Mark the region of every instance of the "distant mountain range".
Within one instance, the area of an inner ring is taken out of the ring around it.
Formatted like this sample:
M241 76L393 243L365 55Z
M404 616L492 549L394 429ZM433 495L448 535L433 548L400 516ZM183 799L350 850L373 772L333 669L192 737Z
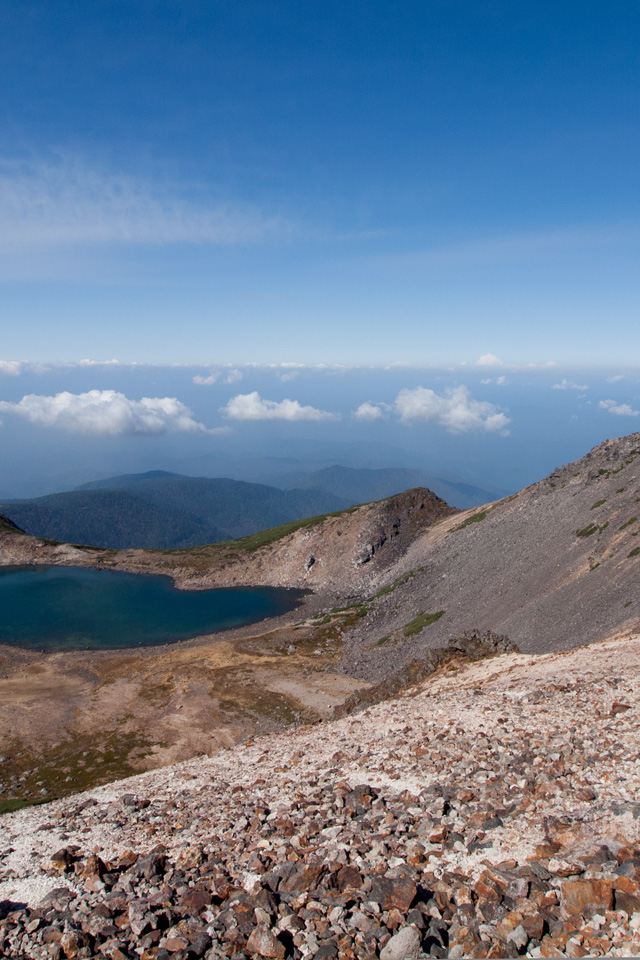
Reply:
M334 465L310 472L297 471L282 475L273 483L284 489L312 489L323 490L357 504L385 498L412 488L427 487L452 506L463 508L479 505L499 498L500 493L426 471L406 468L387 468L377 469L355 468L339 465Z
M428 487L453 506L470 506L493 499L492 492L462 482L450 481L419 470L404 468L363 469L335 465L308 472L300 470L283 474L274 486L226 478L191 477L165 471L123 475L86 483L74 490L31 499L0 502L0 510L29 534L69 542L120 549L135 547L157 549L181 548L237 538L299 519L344 509L354 504L383 499L414 487Z
M29 534L69 542L120 549L134 547L157 549L181 548L245 536L260 530L303 518L342 509L350 505L345 499L321 490L283 490L265 485L227 479L194 478L160 471L126 475L88 483L73 491L26 500L6 502L0 505L0 511Z

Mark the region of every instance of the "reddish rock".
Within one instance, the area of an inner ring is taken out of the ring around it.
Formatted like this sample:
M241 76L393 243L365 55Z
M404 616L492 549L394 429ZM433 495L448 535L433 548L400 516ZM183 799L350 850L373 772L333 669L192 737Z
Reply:
M627 711L630 709L630 705L626 703L619 701L614 701L611 708L609 715L612 717L616 715Z
M321 877L326 871L326 867L322 864L312 864L296 871L281 881L278 888L280 892L290 893L293 892L305 892L315 888Z
M545 930L545 920L540 913L536 913L524 917L521 924L531 939L541 940L543 938Z
M358 889L362 887L363 881L362 876L357 868L353 866L344 866L338 871L336 880L338 888L341 892L348 890Z
M486 871L477 879L474 889L476 894L480 900L487 900L499 902L503 899L503 893L501 887Z
M587 915L594 913L603 913L613 906L613 889L611 881L592 879L577 879L575 880L567 880L562 884L561 893L562 906L568 915L576 914Z
M567 942L565 949L565 955L569 957L578 958L588 956L589 951L576 940L578 939L570 938Z
M187 892L182 898L180 902L180 907L182 912L189 915L196 916L200 914L206 907L210 905L212 900L211 894L205 887L195 887Z
M382 910L389 910L396 908L405 914L409 910L417 894L417 885L409 880L381 878L375 878L372 882L372 886L369 899L380 904Z
M443 843L446 841L448 834L448 828L446 824L442 824L429 833L429 841L435 844L439 843Z
M625 876L621 876L614 881L615 895L615 909L626 913L630 915L636 912L640 911L640 883Z
M92 854L87 859L80 869L80 876L84 878L88 878L96 876L102 878L107 869L105 864L98 855Z
M561 957L565 955L564 951L555 941L551 936L545 936L540 945L540 956L544 958L548 958Z
M588 801L592 801L596 799L596 792L590 787L584 787L576 791L576 797L581 800Z
M185 937L173 936L165 939L164 947L168 952L172 953L184 950L189 946L189 942Z

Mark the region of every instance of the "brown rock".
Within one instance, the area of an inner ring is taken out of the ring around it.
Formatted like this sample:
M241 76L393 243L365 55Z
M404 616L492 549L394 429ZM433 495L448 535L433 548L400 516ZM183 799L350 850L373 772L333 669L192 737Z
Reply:
M584 787L576 791L576 798L586 801L592 801L596 799L596 792L590 787Z
M304 867L300 870L296 869L290 876L284 878L280 883L278 888L280 892L290 893L295 892L305 892L315 888L323 874L326 872L326 867L322 864L312 864Z
M493 960L493 958L503 958L508 956L508 954L505 950L505 948L502 943L497 942L493 942L490 947L486 954L487 960Z
M589 951L579 943L577 939L571 938L567 942L565 949L565 955L569 957L578 958L587 956Z
M630 705L626 703L619 701L614 701L610 711L609 716L613 717L620 713L628 711L630 709Z
M79 939L75 933L64 933L59 942L65 956L68 960L72 960L77 957L80 947Z
M417 894L417 885L411 881L403 879L390 879L381 877L373 879L369 899L380 904L382 910L389 910L396 908L405 914L409 910Z
M484 872L477 880L474 888L478 899L500 902L503 897L502 890L498 884L488 873Z
M344 866L338 871L336 880L338 888L341 892L348 890L358 889L362 887L363 881L362 876L357 868L353 866Z
M205 887L194 887L183 896L180 902L180 908L182 913L194 916L199 915L206 907L210 905L212 900L211 894Z
M439 843L443 843L446 841L448 834L448 828L446 824L442 824L429 833L429 841L435 844Z
M80 876L86 879L95 876L102 878L107 869L105 864L98 855L92 854L87 859L80 869Z
M247 952L257 954L262 957L269 958L274 958L274 960L282 960L285 956L285 947L274 935L266 925L260 924L254 928L247 942L246 948Z
M546 958L561 957L565 955L564 950L560 948L552 937L546 935L540 945L540 956Z
M53 854L51 861L51 867L55 872L64 873L69 871L75 859L71 851L67 848L62 848Z
M577 879L575 880L567 880L562 884L561 893L561 902L566 913L570 915L575 914L590 915L594 913L603 913L613 906L613 890L611 881L591 879Z
M614 881L615 895L615 909L626 913L630 915L636 912L640 911L640 883L625 876L621 876Z
M535 914L524 916L522 921L522 925L530 938L533 939L540 940L544 937L545 923L545 919L538 913Z
M189 942L185 937L173 936L165 939L164 947L168 952L172 953L187 949Z

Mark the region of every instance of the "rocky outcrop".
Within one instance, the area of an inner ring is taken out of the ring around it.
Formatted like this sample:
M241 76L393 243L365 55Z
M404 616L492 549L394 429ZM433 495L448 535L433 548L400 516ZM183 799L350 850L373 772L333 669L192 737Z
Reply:
M334 709L334 717L341 717L398 695L422 682L445 665L451 665L454 661L462 664L479 660L510 652L519 652L518 647L505 636L498 635L489 630L483 634L476 630L466 631L461 637L450 639L445 647L426 650L421 658L414 660L379 683L369 686L354 694Z

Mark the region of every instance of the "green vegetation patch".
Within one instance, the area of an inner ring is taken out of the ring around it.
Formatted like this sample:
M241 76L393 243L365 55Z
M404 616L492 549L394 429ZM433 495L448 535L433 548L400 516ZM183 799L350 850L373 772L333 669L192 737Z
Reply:
M461 530L470 525L474 523L478 523L485 519L488 515L490 511L486 510L475 514L465 520L460 524L454 528L454 532Z
M377 599L381 597L389 594L405 583L412 579L418 571L411 571L398 577L390 584L382 588L374 595L373 599Z
M605 503L606 503L606 498L598 500L592 505L591 509L593 510L601 506Z
M0 786L3 795L0 801L0 813L6 813L24 806L46 802L141 772L136 762L148 754L153 742L147 735L124 729L122 724L119 729L96 734L70 732L69 737L57 744L48 746L43 754L36 753L15 739L3 745L10 758L0 766Z
M586 527L576 531L576 536L583 538L588 537L599 531L600 527L595 523L591 523Z
M628 557L631 558L640 555L640 547L636 547L629 553Z
M621 531L627 528L637 521L637 518L638 517L634 516L620 526L619 530Z
M288 523L253 534L249 536L219 544L219 546L231 547L248 552L252 552L279 540L299 530L315 526L321 523L329 517L344 515L354 512L358 507L354 506L344 510L312 517Z
M432 624L438 620L444 615L445 611L442 610L435 613L424 613L420 614L404 626L403 632L404 636L408 638L418 634L426 627Z
M0 533L20 534L24 534L24 531L15 524L7 517L0 513Z

